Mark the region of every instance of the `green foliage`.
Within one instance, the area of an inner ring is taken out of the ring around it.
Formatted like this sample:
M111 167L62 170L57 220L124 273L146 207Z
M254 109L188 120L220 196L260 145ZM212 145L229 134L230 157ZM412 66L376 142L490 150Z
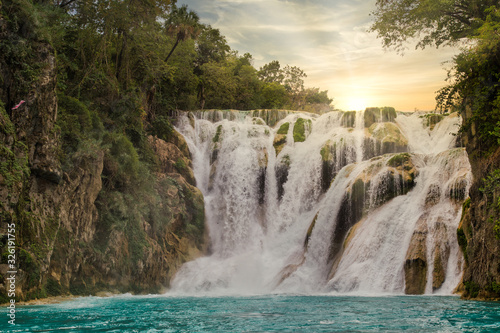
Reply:
M61 295L62 292L62 288L58 281L51 277L49 277L45 285L45 289L48 296L56 296Z
M174 51L180 41L185 41L186 39L195 38L200 34L201 30L201 25L199 22L199 17L194 11L188 10L187 5L182 5L180 8L174 5L165 23L167 33L175 37L175 42L171 50L165 60L166 63Z
M185 171L187 167L183 159L181 158L179 158L174 164L175 169L179 172L181 172Z
M500 283L498 283L494 281L491 282L491 283L486 289L491 292L496 293L498 295L500 295Z
M0 99L0 132L6 135L13 135L15 132L15 128L5 110L4 104Z
M464 283L465 289L468 295L472 298L476 298L478 295L481 288L478 284L473 281L464 281Z
M71 168L71 156L77 152L87 151L92 153L96 150L102 137L104 130L103 125L99 116L95 111L91 111L86 104L76 98L59 93L58 96L58 112L57 125L60 130L62 140L62 150L60 158L65 168Z
M11 189L16 185L20 185L20 183L30 175L30 170L28 160L28 154L26 145L20 141L16 141L13 147L14 151L0 142L0 174L8 188Z
M495 138L497 138L497 145L500 146L500 122L497 122L496 126L494 127L492 131L489 132L489 135Z
M491 199L495 196L495 192L500 190L500 169L496 169L491 172L486 178L483 178L483 185L479 190L485 195L489 198Z
M490 203L490 207L493 212L493 216L489 217L489 222L494 224L493 228L497 239L500 239L500 169L496 169L489 173L487 177L483 179L483 186L478 189L488 198L488 200Z
M148 165L140 161L138 152L128 137L122 134L116 133L106 133L103 138L103 145L108 148L105 150L103 175L105 179L104 184L109 189L114 189L131 193L139 192L150 180L150 173L148 170Z
M19 250L19 254L18 267L23 270L27 273L28 279L27 288L38 287L41 277L40 267L37 260L33 258L29 252L21 248Z
M268 83L263 84L261 92L263 100L262 106L263 108L272 109L284 108L285 104L288 99L288 94L284 86L276 82L272 82Z
M457 1L435 0L420 0L410 1L388 0L377 0L375 9L372 13L375 19L370 31L376 31L382 40L385 47L393 47L400 51L404 49L404 42L417 38L421 39L416 46L423 48L427 46L453 45L463 38L473 35L481 22L486 18L485 10L491 6L497 5L497 0L461 0Z
M158 116L153 122L151 128L151 134L159 138L168 142L172 137L174 130L169 118L162 116Z
M480 21L481 25L470 38L474 41L474 47L465 50L454 58L454 66L450 71L448 75L452 83L440 91L437 97L438 105L444 110L456 108L460 111L464 119L461 131L465 132L472 131L477 140L476 149L478 154L489 153L499 146L497 125L500 121L500 64L498 60L500 53L500 38L498 33L500 29L500 9L497 5L484 11L484 19Z
M280 64L278 60L274 60L267 64L266 64L262 67L260 69L258 73L259 77L263 82L268 83L276 83L279 85L283 84L283 83L285 76Z

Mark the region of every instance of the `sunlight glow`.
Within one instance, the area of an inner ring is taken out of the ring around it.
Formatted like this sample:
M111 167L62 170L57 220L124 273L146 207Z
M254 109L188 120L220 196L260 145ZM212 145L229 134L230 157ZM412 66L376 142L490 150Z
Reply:
M366 98L358 97L349 97L346 103L347 108L346 111L358 111L365 110L368 104Z

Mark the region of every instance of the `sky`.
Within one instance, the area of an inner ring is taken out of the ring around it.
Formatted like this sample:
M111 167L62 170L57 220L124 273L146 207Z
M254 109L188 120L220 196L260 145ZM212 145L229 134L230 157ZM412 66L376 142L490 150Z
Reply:
M233 50L237 50L241 56L248 51L254 58L253 66L257 69L274 60L278 60L283 67L287 65L300 67L307 75L305 82L306 87L317 87L321 90L328 90L328 94L336 108L344 110L360 110L370 106L392 106L401 111L426 110L434 110L436 91L445 86L449 62L459 50L448 47L436 49L430 48L415 50L415 44L408 44L408 49L401 55L392 50L385 50L376 33L367 31L371 25L373 18L369 15L375 8L375 0L177 0L178 7L185 4L199 15L201 22L220 30Z

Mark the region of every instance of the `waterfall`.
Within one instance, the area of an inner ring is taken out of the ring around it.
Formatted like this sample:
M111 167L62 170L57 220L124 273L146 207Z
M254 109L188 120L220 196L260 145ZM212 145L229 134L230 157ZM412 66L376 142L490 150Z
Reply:
M471 181L470 165L464 148L455 148L456 133L461 120L456 114L430 117L424 113L384 113L380 110L367 109L363 112L332 112L322 115L294 112L257 111L253 112L213 111L180 114L176 128L185 137L193 157L193 167L197 183L205 198L206 223L210 239L210 253L206 256L184 264L172 281L172 291L182 293L234 294L277 293L330 293L451 294L461 279L463 260L456 238L456 230L460 220L462 203L466 199Z

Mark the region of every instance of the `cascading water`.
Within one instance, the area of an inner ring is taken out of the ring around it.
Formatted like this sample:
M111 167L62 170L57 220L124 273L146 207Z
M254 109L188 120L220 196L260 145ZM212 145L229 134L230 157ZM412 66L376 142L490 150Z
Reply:
M289 293L451 293L461 279L462 259L456 237L462 202L467 196L471 176L469 162L464 148L455 148L455 136L460 120L455 114L440 118L437 124L428 125L430 117L420 113L392 115L370 114L363 112L332 112L319 116L307 113L262 111L256 112L214 111L180 115L176 129L186 138L193 157L193 167L198 186L204 194L206 222L210 238L210 255L184 264L172 282L172 291L182 293L245 294L278 292Z

